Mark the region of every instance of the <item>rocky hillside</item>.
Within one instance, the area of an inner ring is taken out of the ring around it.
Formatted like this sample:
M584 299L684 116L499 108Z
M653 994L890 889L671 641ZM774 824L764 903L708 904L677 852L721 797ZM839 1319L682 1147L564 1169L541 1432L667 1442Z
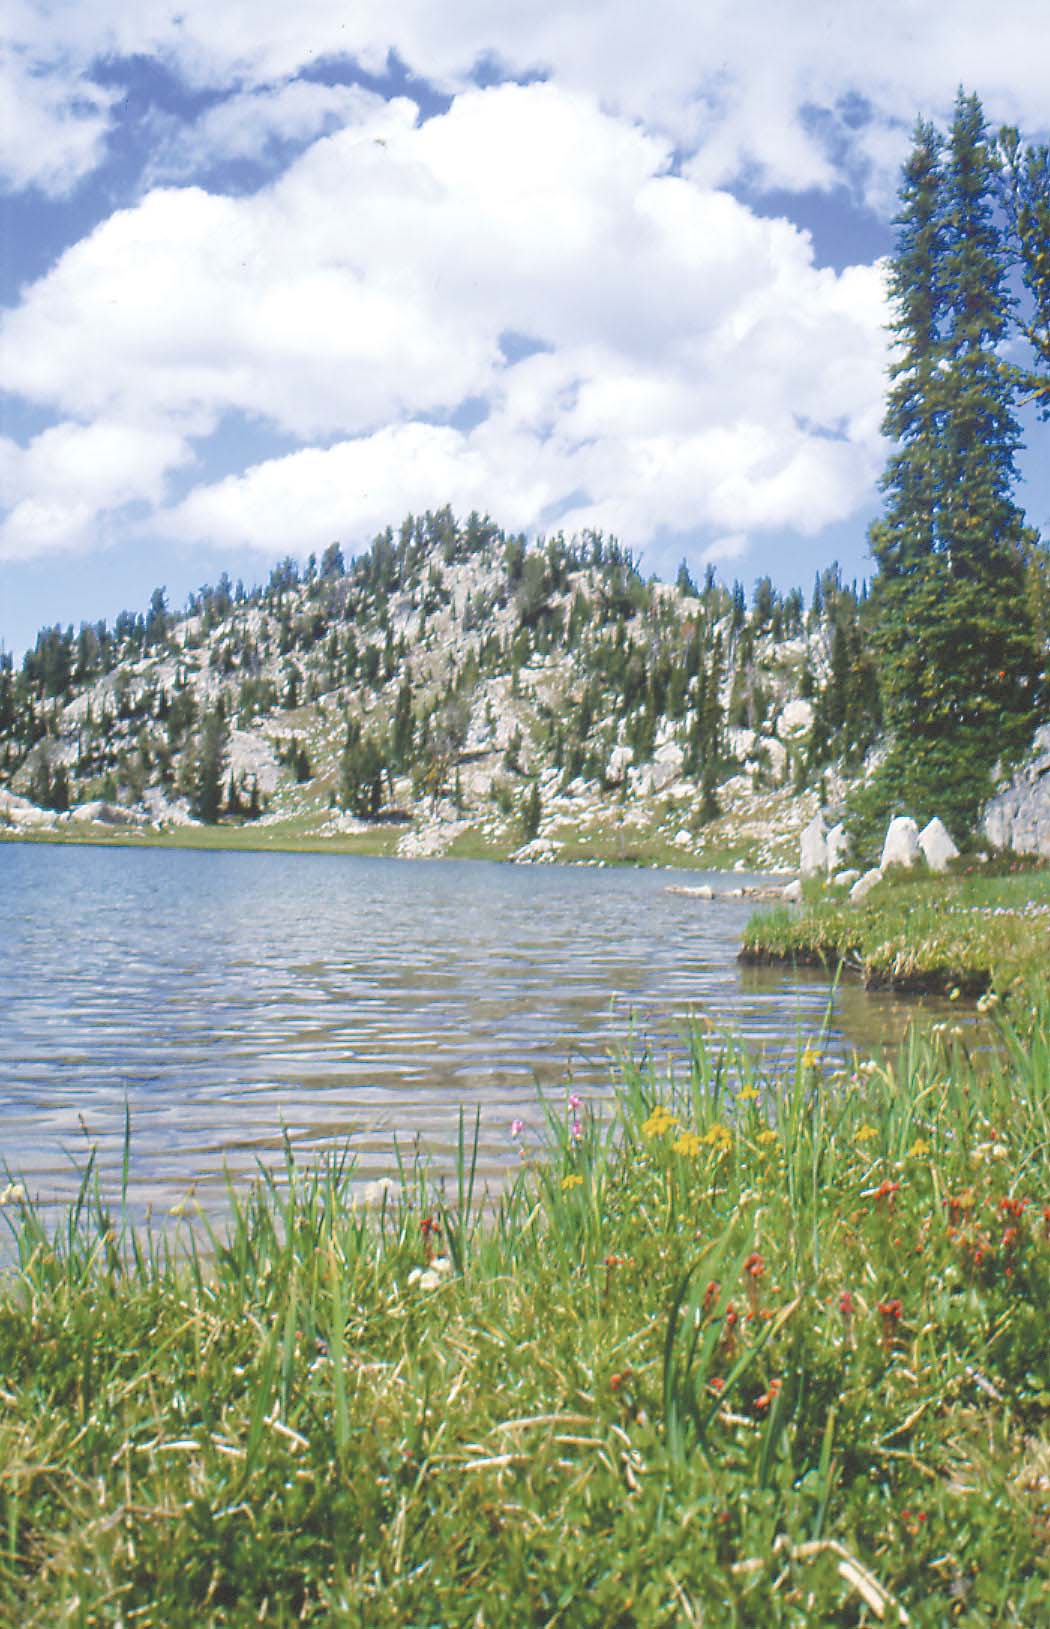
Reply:
M336 544L303 568L288 558L252 591L223 577L173 613L159 589L144 616L124 611L114 623L45 629L19 669L0 658L0 821L17 828L81 832L196 828L194 840L327 843L406 855L515 854L523 858L672 859L771 866L797 863L799 834L819 805L833 806L878 736L875 673L864 640L864 599L826 571L807 600L798 590L781 597L768 580L727 590L711 573L699 587L683 567L675 586L642 578L630 553L603 536L554 537L532 548L475 515L460 525L447 509L406 521L348 564Z

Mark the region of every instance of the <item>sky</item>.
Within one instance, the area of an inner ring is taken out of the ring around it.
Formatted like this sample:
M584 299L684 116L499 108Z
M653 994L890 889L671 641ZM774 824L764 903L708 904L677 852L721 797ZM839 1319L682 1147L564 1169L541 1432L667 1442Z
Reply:
M448 504L534 536L600 527L633 549L647 570L672 576L680 560L750 584L766 573L785 589L837 559L847 579L871 575L865 531L877 512L887 345L884 273L898 178L917 114L947 122L958 85L978 91L989 119L1046 141L1047 0L879 0L445 0L185 0L177 10L158 0L8 0L0 49L0 646L19 656L42 625L110 618L164 586L173 605L224 570L252 584L288 553L303 559L338 539L349 556L407 513ZM1031 521L1050 535L1050 429L1031 423L1020 495Z

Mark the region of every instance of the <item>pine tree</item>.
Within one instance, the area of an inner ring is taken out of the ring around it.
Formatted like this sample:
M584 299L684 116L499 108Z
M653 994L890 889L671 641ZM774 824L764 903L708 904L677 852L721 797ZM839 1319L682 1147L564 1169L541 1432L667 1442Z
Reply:
M1006 127L1000 132L999 143L1002 160L1001 194L1011 248L1019 264L1028 304L1017 321L1033 355L1034 369L1025 376L1023 386L1028 396L1039 403L1043 418L1050 418L1050 145L1023 147L1016 129Z
M869 814L881 799L880 816L906 809L922 821L937 813L961 832L971 828L990 787L990 770L1001 754L1019 750L1030 736L1037 685L1037 651L1025 598L1025 556L1033 538L1013 500L1019 432L1013 409L1016 376L997 353L1011 320L1005 249L994 216L996 166L978 98L960 93L947 144L929 124L920 124L903 176L897 250L889 275L897 348L883 429L897 444L884 475L885 513L869 537L880 570L873 589L874 625L886 722L895 740L869 801Z

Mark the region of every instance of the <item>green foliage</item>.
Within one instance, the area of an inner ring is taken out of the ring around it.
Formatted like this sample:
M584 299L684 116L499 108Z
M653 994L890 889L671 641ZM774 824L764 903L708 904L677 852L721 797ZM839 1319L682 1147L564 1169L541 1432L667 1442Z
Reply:
M1026 560L1034 540L1012 498L1019 433L1013 410L1016 376L999 354L1010 320L1006 251L994 214L997 167L978 99L960 94L947 144L931 125L920 124L903 174L897 243L890 280L897 348L883 429L897 443L883 478L885 515L871 530L871 546L879 567L872 598L884 717L894 741L889 762L866 796L886 793L882 816L915 806L951 819L961 836L973 827L996 760L1018 753L1029 741L1039 701L1039 654L1030 613Z
M192 783L192 803L195 816L206 824L214 824L219 818L221 810L224 761L228 735L225 719L220 709L216 708L204 715L197 744Z
M743 1047L688 1037L686 1060L671 1075L648 1056L620 1060L614 1108L551 1098L545 1128L524 1128L522 1161L493 1201L476 1193L477 1145L463 1126L451 1183L439 1185L417 1161L369 1203L345 1153L303 1168L286 1147L284 1168L232 1199L225 1229L182 1223L176 1239L131 1234L89 1168L78 1202L53 1231L31 1202L8 1198L13 1269L1 1283L0 1619L31 1629L77 1612L81 1621L168 1625L315 1624L572 1624L574 1629L656 1629L680 1622L787 1626L908 1622L916 1629L1029 1629L1049 1616L1050 1580L1042 1483L1050 1402L1050 1256L1038 1182L1050 1143L1050 1014L1043 1005L979 1064L950 1034L907 1043L894 1062L831 1067L813 1036L774 1074Z
M529 841L537 836L542 818L542 804L538 781L532 780L522 795L519 822L521 832L524 841Z

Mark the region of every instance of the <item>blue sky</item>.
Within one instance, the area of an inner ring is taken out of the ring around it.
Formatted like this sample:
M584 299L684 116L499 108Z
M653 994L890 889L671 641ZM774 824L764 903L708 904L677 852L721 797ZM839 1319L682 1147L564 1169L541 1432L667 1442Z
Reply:
M960 82L982 94L988 116L1046 140L1044 65L1050 20L1042 0L1004 0L993 16L973 0L933 8L914 0L818 0L797 9L764 0L539 0L488 7L471 0L334 5L333 0L187 2L177 14L156 0L44 6L15 0L0 76L0 643L19 654L42 624L112 616L164 584L173 603L223 570L254 582L284 553L304 556L338 537L350 553L389 521L447 501L531 533L596 526L615 532L664 575L685 555L696 571L806 585L834 557L851 578L869 573L864 532L876 511L886 347L883 275L898 170L917 112L945 120ZM1047 430L1030 424L1022 496L1032 521L1050 534Z

